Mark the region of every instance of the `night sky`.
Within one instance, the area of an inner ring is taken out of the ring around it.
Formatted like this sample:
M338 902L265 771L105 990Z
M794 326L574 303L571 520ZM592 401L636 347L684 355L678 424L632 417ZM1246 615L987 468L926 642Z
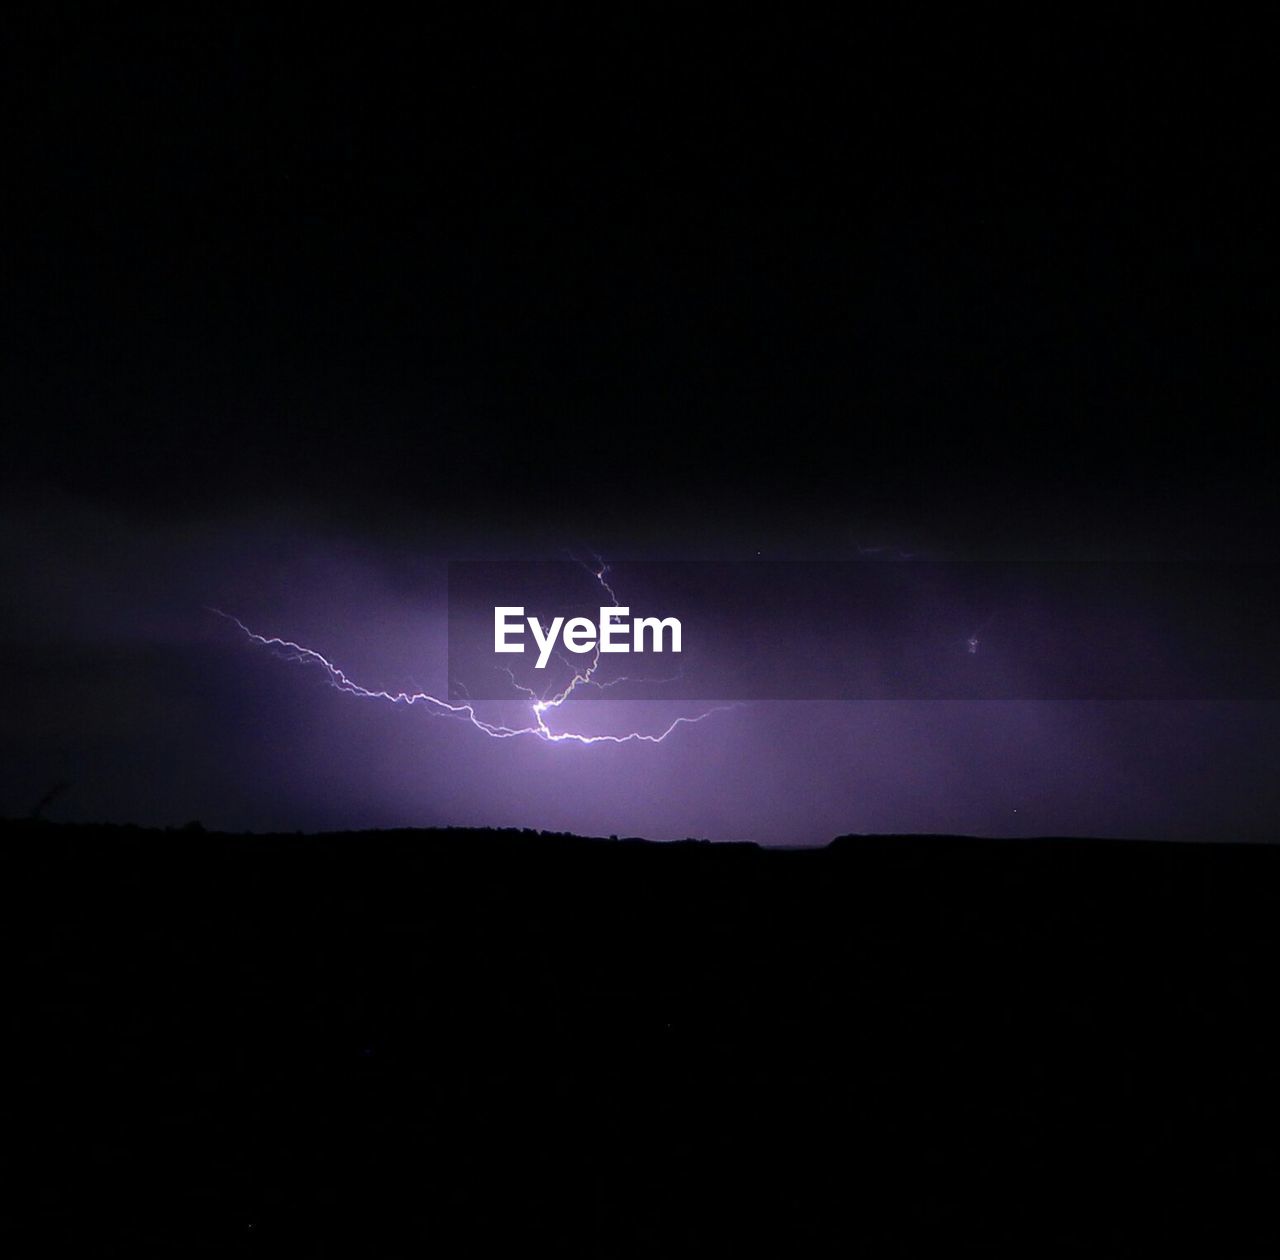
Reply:
M106 14L15 20L5 45L0 637L7 675L0 719L0 814L24 817L58 784L47 817L261 830L456 824L805 844L856 831L1246 838L1275 836L1277 706L1263 696L988 700L755 701L678 730L658 746L496 741L464 722L340 693L317 668L280 659L208 609L317 650L368 688L446 693L446 563L463 559L1034 561L1276 561L1276 157L1268 78L1256 31L1171 32L1110 21L1051 32L912 21L831 29L813 21L695 29L677 15L483 29L426 19L401 27L173 14L143 22ZM592 700L572 717L582 730L662 730L673 702Z

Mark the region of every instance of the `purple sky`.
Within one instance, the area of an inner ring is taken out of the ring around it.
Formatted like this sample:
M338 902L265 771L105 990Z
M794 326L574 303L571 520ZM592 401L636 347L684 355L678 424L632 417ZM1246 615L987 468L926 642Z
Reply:
M1280 733L1275 704L1188 702L753 702L677 731L661 745L550 746L533 739L493 741L465 723L343 694L326 685L321 670L280 660L204 609L213 604L234 612L257 630L312 645L365 686L445 692L444 558L419 545L376 545L298 516L209 519L166 530L66 501L7 508L4 606L10 697L3 716L2 811L25 814L55 780L70 784L49 812L55 818L264 829L456 825L520 827L665 838L692 836L798 845L857 831L1265 838L1279 793L1266 751ZM690 704L589 701L562 715L581 730L658 730Z
M1206 74L1204 40L1184 52L1087 34L1079 57L1056 37L1018 55L925 23L893 38L814 36L803 53L772 22L724 42L710 62L669 33L584 56L572 39L496 48L337 27L299 39L296 22L218 25L181 12L155 23L67 21L14 48L0 392L7 424L0 464L0 811L24 816L61 781L48 817L258 828L461 823L801 843L858 830L1272 837L1277 814L1275 706L1261 703L754 703L681 731L656 748L494 743L464 725L337 694L317 671L276 659L205 609L221 607L258 631L308 644L370 688L445 690L445 562L550 558L589 548L611 560L847 560L904 552L925 559L1276 560L1276 303L1280 185L1267 68L1222 59L1223 83ZM591 702L581 720L665 726L671 713ZM1238 641L1271 677L1280 658L1255 620ZM1199 631L1221 610L1205 602L1177 620ZM969 615L938 631L962 653ZM1063 652L1024 655L1031 673Z

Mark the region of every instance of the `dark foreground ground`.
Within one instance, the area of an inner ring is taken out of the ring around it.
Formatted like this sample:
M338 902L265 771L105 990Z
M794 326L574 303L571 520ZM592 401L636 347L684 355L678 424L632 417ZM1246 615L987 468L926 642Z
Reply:
M9 1000L21 1064L8 1081L32 1122L9 1132L33 1187L9 1224L36 1230L46 1251L85 1256L517 1256L942 1255L983 1249L1033 1255L1280 1255L1280 1063L1273 1028L1280 960L1280 849L1069 841L849 838L812 852L594 841L528 833L430 832L281 837L4 824L6 915L15 927Z

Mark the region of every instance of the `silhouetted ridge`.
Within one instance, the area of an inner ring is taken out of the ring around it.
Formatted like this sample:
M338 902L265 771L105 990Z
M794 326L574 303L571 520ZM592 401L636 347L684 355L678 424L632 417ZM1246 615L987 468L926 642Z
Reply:
M0 827L19 979L23 1088L41 1121L21 1142L39 1183L32 1214L50 1236L76 1248L223 1255L243 1246L248 1221L263 1254L393 1255L414 1240L509 1255L542 1230L563 1254L653 1256L693 1248L814 1255L819 1237L882 1254L933 1254L945 1238L1008 1252L1274 1254L1280 1239L1272 1198L1280 1105L1271 1025L1280 937L1280 848L852 835L811 850L596 840L528 832L424 831L258 836L17 822Z

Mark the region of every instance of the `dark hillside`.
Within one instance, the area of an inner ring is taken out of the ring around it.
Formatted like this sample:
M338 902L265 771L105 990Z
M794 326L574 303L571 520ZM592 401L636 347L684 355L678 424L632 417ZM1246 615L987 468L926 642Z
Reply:
M515 1254L529 1247L561 1255L731 1254L747 1245L802 1257L864 1244L879 1256L963 1243L1040 1254L1142 1254L1189 1243L1202 1255L1273 1255L1280 1238L1271 1203L1279 1164L1273 1011L1280 940L1280 849L1063 840L849 837L817 850L597 841L541 834L459 831L253 837L12 823L3 828L24 1087L42 1120L24 1144L37 1184L30 1208L47 1241L82 1255L306 1255Z

